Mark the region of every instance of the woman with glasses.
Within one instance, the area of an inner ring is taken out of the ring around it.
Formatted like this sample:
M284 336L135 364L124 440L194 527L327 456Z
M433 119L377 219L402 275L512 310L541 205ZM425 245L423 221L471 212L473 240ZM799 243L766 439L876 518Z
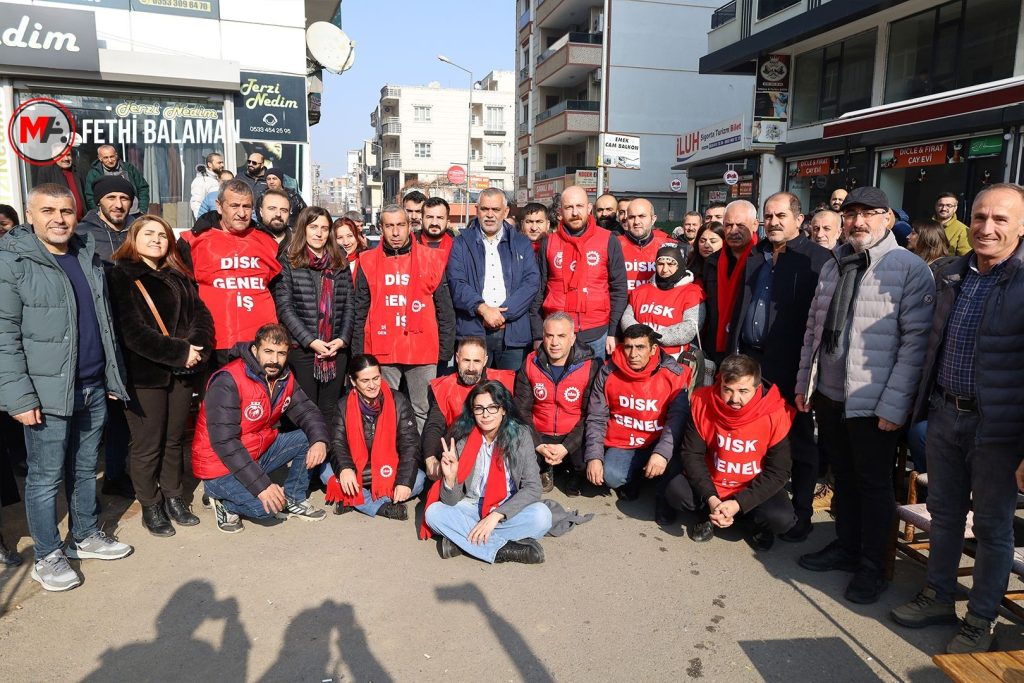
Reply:
M440 555L447 559L464 552L489 563L506 562L536 564L544 562L544 551L538 542L552 526L551 511L540 501L541 489L540 475L530 429L521 419L514 407L510 393L499 381L487 381L478 385L469 393L461 415L449 432L450 439L442 440L441 479L435 483L427 499L421 537L429 538L433 531L441 535Z
M371 517L379 514L390 519L407 520L408 512L404 502L422 492L426 475L418 466L420 459L420 440L411 403L403 393L393 392L383 380L379 361L373 355L358 355L351 360L347 372L353 388L338 403L333 425L330 453L333 470L337 475L328 482L326 502L335 504L335 514L344 514L353 508Z

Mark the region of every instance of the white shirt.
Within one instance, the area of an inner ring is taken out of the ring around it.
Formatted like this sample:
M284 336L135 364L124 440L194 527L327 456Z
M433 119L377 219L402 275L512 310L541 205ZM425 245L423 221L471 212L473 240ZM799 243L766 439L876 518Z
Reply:
M498 246L503 235L503 225L493 238L488 238L484 233L483 242L485 253L485 270L482 297L487 305L493 307L501 307L507 299L507 294L503 276L501 259L498 250Z
M473 470L466 481L466 499L474 502L482 497L486 484L489 473L490 465L495 445L494 441L489 442L483 438L480 451L474 464Z

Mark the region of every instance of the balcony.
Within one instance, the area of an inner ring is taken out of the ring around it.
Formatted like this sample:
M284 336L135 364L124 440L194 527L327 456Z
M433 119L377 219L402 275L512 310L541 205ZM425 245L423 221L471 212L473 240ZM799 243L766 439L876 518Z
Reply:
M717 29L725 24L735 20L737 12L737 0L734 0L715 10L712 15L711 22L711 30Z
M567 28L573 24L589 23L590 10L603 4L602 0L548 0L537 4L536 15L533 19L537 27L548 29Z
M381 132L382 136L399 136L402 130L400 120L396 117L390 117L383 120L381 128Z
M530 136L528 122L521 122L518 126L517 149L521 151L527 149L530 143Z
M400 171L402 166L401 161L401 155L396 153L389 154L386 154L383 159L383 171Z
M524 40L529 33L532 26L532 19L529 7L527 7L526 11L518 18L517 29L520 41Z
M484 136L503 136L507 135L507 131L502 128L493 127L485 125L483 130Z
M381 100L396 100L400 98L401 94L401 88L396 86L385 86L381 88Z
M589 136L597 134L599 126L599 101L590 101L568 100L537 115L533 133L533 140L539 144L559 145L577 143Z
M504 172L508 166L504 162L492 161L484 162L483 169L486 171L499 171Z
M537 58L537 63L534 74L534 79L537 85L548 87L577 87L585 83L586 76L601 65L603 36L601 33L581 33L571 32L566 34Z
M378 124L378 113L376 108L370 113L370 123L371 127L376 128Z

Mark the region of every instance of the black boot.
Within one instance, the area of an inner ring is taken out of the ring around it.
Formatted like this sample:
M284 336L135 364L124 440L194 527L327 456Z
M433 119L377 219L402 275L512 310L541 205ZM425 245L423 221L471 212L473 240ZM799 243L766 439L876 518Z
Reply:
M398 503L390 502L383 505L378 511L378 515L391 519L403 521L408 519L408 513L407 506L403 503Z
M446 537L442 536L439 546L439 554L442 559L449 559L462 554L460 547Z
M677 511L669 505L668 501L664 498L659 496L655 500L655 522L660 526L667 526L672 524L676 521L677 515Z
M339 502L334 505L333 512L336 515L342 515L349 512L355 508L346 505L342 502Z
M0 565L11 567L15 567L22 564L22 557L14 550L9 549L6 545L2 536L0 536Z
M497 552L494 563L513 562L527 564L538 564L544 562L544 555L543 550L539 543L533 539L522 539L518 541L509 541Z
M569 497L577 497L581 495L587 483L585 473L574 470L570 475L570 477L565 489L565 494Z
M142 522L144 527L153 535L161 537L169 537L175 535L175 530L165 513L162 505L158 504L142 506Z
M183 526L194 526L200 524L200 519L195 515L191 511L180 496L174 496L165 500L165 509L167 514L174 523Z

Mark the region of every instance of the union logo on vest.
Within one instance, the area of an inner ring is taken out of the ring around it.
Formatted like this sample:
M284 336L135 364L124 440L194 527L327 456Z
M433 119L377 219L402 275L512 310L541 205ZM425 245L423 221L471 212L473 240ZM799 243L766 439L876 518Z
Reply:
M264 418L264 410L261 402L257 400L258 401L251 401L242 413L247 420L254 422Z

